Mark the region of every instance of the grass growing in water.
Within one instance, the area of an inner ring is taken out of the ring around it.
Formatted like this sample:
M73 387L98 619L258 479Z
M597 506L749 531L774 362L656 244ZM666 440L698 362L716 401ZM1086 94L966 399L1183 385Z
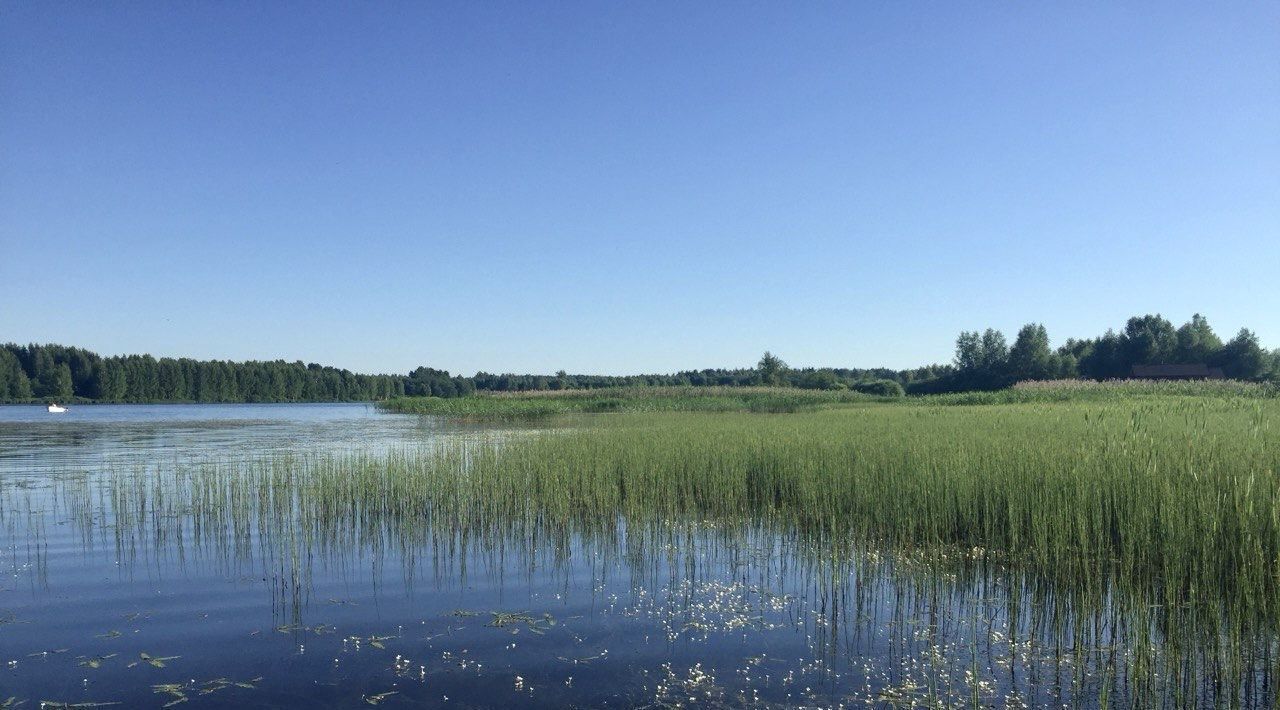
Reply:
M1277 674L1271 655L1280 635L1280 444L1275 431L1280 399L1154 396L983 407L866 405L771 417L735 412L644 412L599 419L591 429L554 431L535 437L421 453L325 458L280 458L183 470L160 478L119 473L102 482L119 538L151 540L206 535L211 546L269 546L305 561L313 552L390 545L402 550L439 549L512 540L566 551L573 537L602 540L639 537L652 525L696 521L781 535L820 556L854 558L887 552L951 574L1004 575L999 583L1013 607L1029 599L1035 612L1073 619L1068 639L1118 633L1127 677L1167 677L1178 688L1211 680L1229 692L1256 673ZM1165 649L1159 667L1153 659L1153 644Z
M378 405L386 410L405 413L427 414L477 420L508 420L578 413L641 412L717 412L792 413L836 405L874 402L885 399L850 391L825 391L762 387L626 387L596 389L484 394L458 398L408 397L393 399Z
M1040 568L1084 575L1098 565L1114 567L1127 578L1159 580L1164 593L1273 589L1275 560L1280 559L1280 452L1272 425L1280 411L1280 400L1163 398L1133 403L1026 404L997 407L859 407L771 418L737 414L635 414L602 420L589 429L555 432L493 446L450 448L431 454L269 460L255 465L187 470L179 481L148 482L160 500L202 516L258 515L270 501L318 526L357 512L362 520L409 524L535 518L585 525L618 518L682 517L771 520L820 534L911 548L945 545L979 549ZM119 475L113 483L117 513L127 513L138 479ZM1272 606L1271 594L1238 596L1241 604Z
M1089 402L1123 404L1149 398L1280 399L1280 387L1273 383L1254 383L1230 380L1212 381L1172 381L1120 380L1101 382L1086 380L1022 382L1009 389L988 392L978 391L914 397L880 397L846 390L832 391L769 387L637 387L479 394L460 398L398 397L378 405L385 410L403 413L436 415L466 420L503 420L534 419L577 413L648 412L709 412L794 413L879 403L897 403L911 405L993 405L1074 402Z

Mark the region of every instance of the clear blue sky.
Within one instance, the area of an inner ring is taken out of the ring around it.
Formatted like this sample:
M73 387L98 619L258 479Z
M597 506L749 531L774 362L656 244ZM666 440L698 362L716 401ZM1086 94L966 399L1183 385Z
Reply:
M58 3L0 3L0 340L74 343L106 353L319 361L362 371L405 371L421 363L458 371L631 373L752 364L767 347L794 365L909 366L950 360L957 331L1044 321L1053 340L1098 334L1135 313L1162 312L1178 324L1200 310L1225 338L1247 324L1272 348L1280 339L1280 3L676 3L286 3L282 2Z

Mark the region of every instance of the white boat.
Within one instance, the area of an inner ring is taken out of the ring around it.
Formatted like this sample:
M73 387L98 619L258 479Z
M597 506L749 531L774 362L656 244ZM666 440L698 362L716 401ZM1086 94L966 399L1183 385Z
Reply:
M50 403L47 408L48 413L64 413L68 410L65 407L61 406L56 403Z

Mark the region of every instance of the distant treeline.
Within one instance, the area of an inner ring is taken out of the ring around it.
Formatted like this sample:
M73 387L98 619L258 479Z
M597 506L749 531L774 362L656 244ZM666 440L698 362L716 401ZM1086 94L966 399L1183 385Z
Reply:
M0 346L0 400L19 401L31 399L68 400L76 398L114 402L323 402L380 400L404 394L404 376L364 375L312 363L274 361L258 362L202 361L184 358L155 358L147 354L105 357L84 349L57 345L16 345L11 343Z
M1266 351L1252 331L1242 328L1233 339L1223 342L1203 316L1197 314L1180 328L1158 314L1131 317L1120 331L1110 330L1097 338L1069 339L1057 349L1051 347L1047 331L1042 324L1029 324L1020 329L1012 346L1000 330L962 332L958 338L953 362L903 370L884 368L789 368L781 359L767 351L755 368L689 370L665 375L610 376L572 375L562 371L552 375L498 375L480 372L469 379L426 367L411 372L404 388L407 395L450 397L481 391L508 392L635 386L737 386L772 385L816 389L850 389L878 395L921 394L1002 389L1020 381L1071 379L1109 380L1131 378L1134 366L1158 364L1201 364L1221 369L1227 378L1251 381L1280 380L1280 350Z
M0 401L85 399L118 402L280 402L373 401L404 395L448 397L464 396L477 392L511 392L643 386L741 386L770 385L829 390L848 389L879 395L921 394L1000 389L1019 381L1085 378L1099 380L1127 378L1137 364L1203 364L1221 369L1227 377L1243 380L1280 380L1280 350L1266 351L1252 332L1244 329L1224 343L1199 314L1179 328L1158 314L1130 318L1120 332L1110 330L1095 339L1070 339L1054 350L1044 325L1028 324L1020 330L1011 346L999 330L964 332L958 338L953 363L903 370L884 368L789 368L779 357L767 352L754 368L688 370L671 374L619 376L575 375L562 371L549 375L476 373L471 378L424 366L403 375L364 375L311 363L276 361L237 362L163 358L141 355L103 357L85 349L55 345L0 345Z
M561 371L553 375L507 374L478 373L472 377L452 376L446 371L423 367L413 371L406 380L405 394L413 396L433 396L442 397L463 396L478 391L501 392L552 391L626 387L715 386L738 387L766 385L791 386L810 389L855 389L874 394L894 394L895 388L900 391L904 382L938 377L954 370L948 364L901 371L884 368L860 369L853 368L791 369L782 364L776 375L759 368L709 369L683 371L672 374L655 374L622 376L576 375Z
M1103 336L1090 339L1069 339L1057 349L1051 349L1046 328L1040 324L1028 324L1020 330L1011 347L1000 330L962 332L957 341L953 370L933 379L915 383L907 389L912 393L927 393L1001 389L1020 381L1027 381L1081 378L1095 380L1131 378L1135 365L1201 364L1220 369L1226 378L1249 381L1280 380L1280 349L1269 351L1263 348L1256 335L1248 329L1241 329L1234 338L1224 343L1199 313L1179 328L1160 315L1135 316L1129 319L1121 331L1108 330Z

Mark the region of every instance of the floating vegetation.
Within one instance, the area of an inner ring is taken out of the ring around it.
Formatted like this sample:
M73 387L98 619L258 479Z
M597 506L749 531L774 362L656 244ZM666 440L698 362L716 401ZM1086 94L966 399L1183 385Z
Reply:
M144 663L156 668L165 668L168 661L177 660L181 656L153 656L147 653L143 652L139 654L139 660L129 663L127 667L132 668Z
M525 612L503 612L495 611L490 613L492 618L486 626L500 628L522 624L529 630L538 634L544 634L547 629L556 625L556 621L549 613L545 613L540 617L534 617Z
M189 701L191 695L207 695L230 688L257 689L257 683L262 681L263 677L257 677L247 681L237 681L226 678L218 678L201 682L191 681L184 683L157 684L150 686L155 694L168 695L171 699L162 706L168 708Z
M228 688L233 687L245 689L256 689L258 683L260 683L263 679L262 675L246 681L237 681L225 678L218 678L204 682L199 690L200 694L204 695Z
M182 703L187 702L189 699L185 692L186 684L176 683L174 684L167 684L153 685L152 688L155 693L170 695L173 699L163 705L163 707L170 707Z
M336 627L323 623L308 627L298 623L281 625L274 628L278 633L287 634L302 632L308 632L316 636L336 633Z
M83 656L78 657L78 661L77 665L92 669L97 669L101 667L104 661L108 660L117 656L116 652L106 655L93 657Z
M393 691L395 690L372 695L366 695L361 698L367 703L371 705L378 705L393 696L398 694L399 691Z
M608 652L604 651L602 653L584 657L570 658L562 656L557 656L558 660L575 665L587 665L595 661L607 658Z

